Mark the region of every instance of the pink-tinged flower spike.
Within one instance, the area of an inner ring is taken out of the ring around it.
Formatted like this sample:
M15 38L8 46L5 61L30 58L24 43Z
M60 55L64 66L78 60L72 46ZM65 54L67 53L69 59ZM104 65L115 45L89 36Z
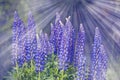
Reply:
M101 76L101 65L100 67L101 63L101 56L100 47L102 42L101 41L101 37L98 27L96 27L95 32L94 41L92 54L91 59L91 79L94 80L99 80Z
M60 53L58 55L58 59L59 69L62 70L66 70L68 66L68 58L69 50L70 42L69 44L70 34L70 28L67 28L67 26L63 26L62 22L60 22L61 26L65 27L64 28L63 31L62 38L60 46L60 49L58 53Z
M80 24L79 32L78 32L76 40L75 52L74 59L75 66L77 70L77 76L76 80L85 80L85 64L86 60L84 48L85 48L85 32L82 24Z
M13 61L15 64L15 60L19 66L22 66L25 60L24 47L24 36L23 36L25 33L25 26L23 22L19 17L18 13L15 11L14 16L14 21L12 29L13 30L13 34L11 35L13 35L12 40L12 54L14 58L13 57L14 61Z
M30 61L34 56L34 55L36 52L37 46L36 33L36 29L35 22L31 13L32 12L29 12L28 17L28 21L27 32L26 37L25 46L26 50L25 48L26 56L26 61Z
M70 15L67 19L66 17L66 25L65 26L70 29L70 36L69 41L70 45L69 46L69 50L68 59L69 63L72 63L73 61L74 51L74 49L75 45L74 47L75 43L75 34L73 26L71 22L70 21Z

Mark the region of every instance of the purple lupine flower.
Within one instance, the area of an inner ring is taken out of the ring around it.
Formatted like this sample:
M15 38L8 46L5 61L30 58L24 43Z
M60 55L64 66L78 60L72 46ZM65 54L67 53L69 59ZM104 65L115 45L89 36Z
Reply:
M28 23L26 36L25 47L26 57L26 61L30 61L34 56L34 55L36 52L37 46L36 33L36 29L35 22L31 13L29 13L28 18Z
M37 53L35 55L34 59L36 68L36 72L40 72L41 63L40 65L41 62L41 58L42 50L42 40L37 33Z
M48 48L47 43L47 36L41 32L40 37L37 35L37 54L36 52L34 59L37 73L38 72L45 70L44 69L45 64L47 56L48 49L47 51Z
M63 26L64 27L62 37L61 44L60 45L60 49L58 53L60 53L58 55L58 59L59 69L62 70L66 70L68 66L68 58L69 50L70 42L69 44L70 40L69 42L70 36L70 28L68 28L68 27L63 25L61 21L60 22L61 26Z
M101 37L98 27L96 27L95 32L94 40L93 49L91 60L92 60L91 69L91 76L92 80L99 80L101 76L101 65L100 67L101 63L101 58L100 47L102 42L101 41Z
M102 78L100 79L105 80L106 80L106 74L108 66L107 67L108 63L108 57L105 50L104 45L102 45L100 46L101 54L101 59L102 57L101 61L102 65L101 63L101 76Z
M85 80L85 62L86 60L84 52L85 42L85 32L83 27L81 23L80 25L80 28L78 33L77 36L76 41L75 52L75 56L74 60L75 66L77 70L77 76L76 80Z
M64 26L66 26L70 29L70 33L69 44L70 44L69 49L68 59L69 63L72 63L74 54L74 47L75 43L74 45L75 41L75 38L74 29L71 22L70 21L70 15L67 19L66 17L66 25Z
M18 60L19 62L17 63L21 64L18 66L22 66L24 64L25 60L25 34L26 34L25 30L26 32L24 24L22 22L21 30L20 28L21 31L19 36L21 37L18 37L18 48L19 46L18 55L19 53Z
M12 28L12 52L13 62L14 64L17 60L18 52L18 33L17 35L18 29L18 27L19 23L18 25L19 17L19 16L17 12L15 10L14 16L14 20Z
M55 25L52 25L51 28L52 29L51 32L51 36L50 41L54 46L55 49L54 53L57 54L58 54L60 47L61 40L62 34L62 28L59 22L60 20L60 14L56 13L56 16Z
M56 47L56 37L55 39L56 36L55 35L54 26L51 22L51 32L49 42L50 43L49 46L52 45L54 49L53 53L57 53L57 51L55 47Z
M15 11L14 16L13 30L12 28L13 32L12 43L12 50L13 56L15 61L17 61L17 64L20 66L22 66L25 61L24 45L24 41L25 37L24 39L25 30L25 26L23 22L19 17L18 13Z

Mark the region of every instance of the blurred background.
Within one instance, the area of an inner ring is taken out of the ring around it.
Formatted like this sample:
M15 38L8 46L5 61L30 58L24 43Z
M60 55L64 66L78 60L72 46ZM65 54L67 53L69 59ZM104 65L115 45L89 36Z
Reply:
M8 73L7 72L11 70L12 65L11 64L11 38L12 34L11 30L13 21L13 17L14 11L17 11L22 19L25 23L27 26L27 15L29 11L31 11L35 19L37 27L37 33L41 29L45 30L43 31L49 34L50 32L50 23L53 23L55 19L55 16L56 12L59 12L61 16L61 20L65 23L65 18L69 16L71 16L71 22L72 22L75 29L77 32L80 23L82 23L85 29L86 33L86 54L88 57L88 64L89 62L89 55L91 54L90 52L92 48L91 45L93 43L93 39L95 27L99 27L102 37L104 45L105 45L107 53L109 56L109 68L107 74L107 80L120 80L120 0L0 0L0 80L3 80L3 77L8 75Z

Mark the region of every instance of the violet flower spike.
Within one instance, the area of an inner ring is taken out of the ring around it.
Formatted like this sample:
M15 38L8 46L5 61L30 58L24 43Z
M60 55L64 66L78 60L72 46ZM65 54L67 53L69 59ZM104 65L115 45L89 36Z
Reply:
M12 61L14 65L17 60L18 50L18 37L17 39L18 35L17 32L18 28L18 24L19 18L18 14L15 10L14 15L14 20L12 28Z
M42 43L41 45L42 41L37 33L36 37L37 35L37 53L36 53L34 58L35 64L35 66L36 72L40 72L41 70L40 71L41 63L40 65L41 61L41 57L42 47Z
M71 22L70 21L70 15L67 19L66 17L66 25L68 29L69 27L70 31L70 35L69 44L70 42L69 50L68 59L69 63L72 63L73 62L74 50L75 45L74 47L75 43L75 34L73 26Z
M95 31L94 42L93 46L93 50L91 58L92 62L91 67L91 79L98 80L101 78L101 63L102 65L101 60L101 56L100 47L102 42L101 41L101 37L98 27L96 27Z
M80 28L78 33L77 36L76 44L75 51L75 61L74 59L75 66L77 70L77 76L76 80L85 80L85 66L86 58L84 53L85 41L85 32L82 24L80 24Z
M20 67L24 64L25 60L24 46L24 42L25 36L24 37L25 31L25 26L23 22L19 17L18 13L15 11L14 16L13 30L13 34L12 41L13 45L12 43L12 52L15 62L16 60L19 67Z
M40 34L40 38L38 34L37 36L37 45L38 43L37 48L37 54L36 52L34 59L37 73L38 72L45 70L44 69L45 64L47 57L48 50L46 49L48 49L47 40L47 35L45 35L42 31Z
M55 36L56 38L55 33L54 26L51 22L51 31L49 41L50 45L48 46L52 45L54 49L53 52L54 53L56 53L57 52L55 46L56 48L56 40Z
M102 54L101 59L102 57L101 64L102 62L101 67L101 78L104 80L106 80L106 76L108 65L108 57L106 52L105 49L104 45L101 45L100 48Z
M32 59L33 59L36 52L37 46L36 33L36 29L35 22L31 13L29 13L28 18L28 24L26 36L25 46L26 58L27 63L28 62Z
M54 36L55 40L54 38L55 42L55 46L54 44L55 52L55 54L60 54L57 52L59 52L61 41L62 33L63 31L61 30L63 30L59 22L60 20L60 13L59 15L57 12L56 17L54 28Z
M62 37L61 44L60 43L60 48L58 58L59 69L62 70L66 70L68 66L68 60L69 48L70 44L69 46L70 33L70 29L68 28L66 27L68 26L64 26ZM63 25L62 24L62 26L63 26Z

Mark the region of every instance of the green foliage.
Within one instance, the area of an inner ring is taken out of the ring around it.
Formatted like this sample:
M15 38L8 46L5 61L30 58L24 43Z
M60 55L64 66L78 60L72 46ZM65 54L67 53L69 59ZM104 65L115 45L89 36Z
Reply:
M44 71L38 73L35 71L35 67L34 62L32 59L30 63L24 63L24 65L20 68L16 65L10 73L9 71L9 76L5 78L7 79L4 80L74 80L75 78L75 72L76 72L73 66L71 65L69 66L67 70L63 71L65 70L59 70L58 65L58 60L56 55L52 54L50 56L49 54L47 60Z

